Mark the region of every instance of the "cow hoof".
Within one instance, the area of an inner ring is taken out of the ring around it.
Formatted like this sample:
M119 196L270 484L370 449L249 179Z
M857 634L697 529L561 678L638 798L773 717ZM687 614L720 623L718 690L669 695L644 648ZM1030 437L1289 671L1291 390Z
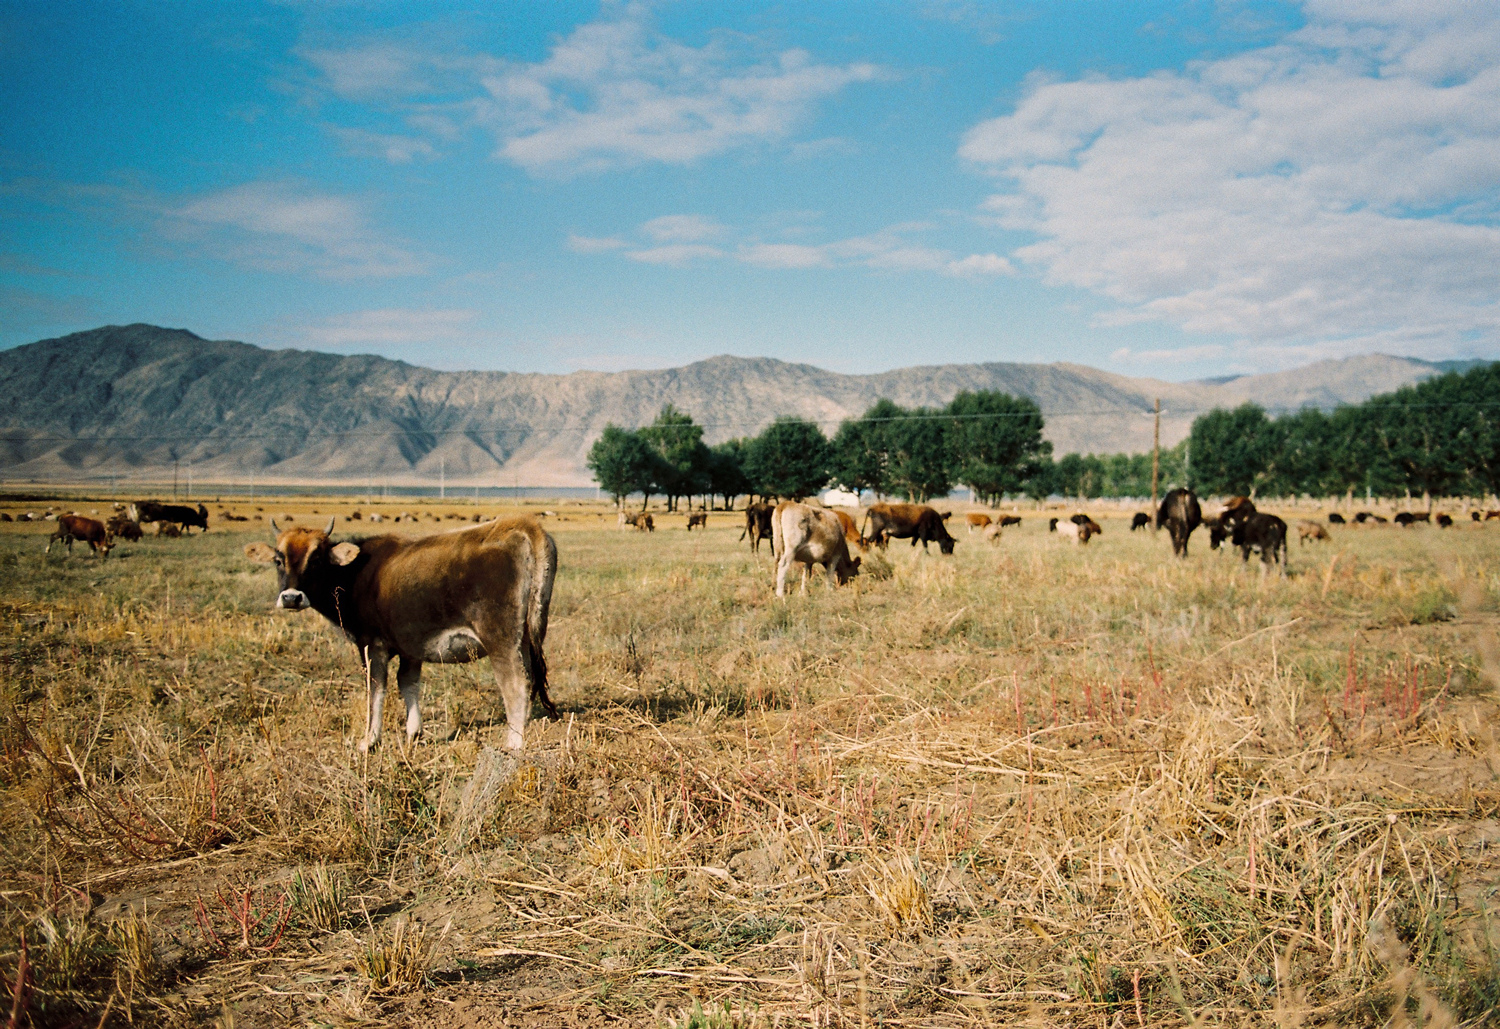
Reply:
M367 754L374 745L378 742L378 738L372 738L368 737L361 740L357 745L358 751L363 754Z

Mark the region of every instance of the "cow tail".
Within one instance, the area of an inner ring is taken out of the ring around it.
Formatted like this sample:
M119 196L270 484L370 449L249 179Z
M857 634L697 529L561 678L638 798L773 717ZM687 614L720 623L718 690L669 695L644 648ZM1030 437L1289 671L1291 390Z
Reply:
M547 692L547 669L543 647L546 634L550 603L557 566L557 552L555 543L551 536L543 532L532 544L531 580L523 634L522 649L533 692L541 700L551 719L559 718L558 713Z
M773 557L779 562L785 546L782 521L777 510L773 509L772 518L772 535Z

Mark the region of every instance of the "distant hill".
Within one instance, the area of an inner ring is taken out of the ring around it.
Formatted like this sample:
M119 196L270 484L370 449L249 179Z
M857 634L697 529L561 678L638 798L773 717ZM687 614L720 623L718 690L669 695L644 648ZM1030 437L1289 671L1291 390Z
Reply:
M831 434L839 422L886 396L905 406L944 404L961 390L991 389L1029 396L1041 404L1056 452L1132 452L1150 448L1152 399L1163 401L1163 445L1179 442L1199 412L1253 400L1272 410L1355 402L1449 370L1444 365L1379 355L1320 362L1295 371L1206 382L1173 383L1120 376L1079 365L994 363L911 367L872 375L846 375L770 359L720 356L674 369L561 375L437 371L375 356L342 356L203 339L186 330L139 325L105 327L0 351L0 476L53 480L169 473L174 459L191 464L197 481L307 482L432 484L444 473L450 485L588 486L592 483L583 458L607 422L629 427L647 424L666 402L694 415L712 443L757 432L779 413L814 418Z

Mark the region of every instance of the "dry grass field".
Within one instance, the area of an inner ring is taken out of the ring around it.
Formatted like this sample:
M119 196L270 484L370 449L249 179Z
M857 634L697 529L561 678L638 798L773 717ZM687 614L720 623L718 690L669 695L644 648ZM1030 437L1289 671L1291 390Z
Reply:
M1115 513L1087 548L1064 545L1035 513L993 546L963 532L951 559L897 542L848 587L775 600L768 545L752 556L731 514L687 534L682 515L659 515L656 533L619 532L601 507L573 504L546 520L561 553L547 652L561 722L536 721L519 764L494 749L504 731L487 664L426 668L424 737L406 749L392 696L383 746L366 758L353 748L365 687L354 649L315 613L273 612L274 572L241 556L266 524L214 522L209 534L121 544L107 560L42 553L51 524L0 523L0 966L11 1025L573 1026L1234 1026L1491 1024L1500 1005L1493 895L1500 884L1500 750L1495 737L1500 526L1333 528L1332 543L1292 545L1289 577L1265 577L1195 534L1187 562ZM361 505L305 500L258 503L316 525ZM426 518L386 530L428 533L457 523ZM467 516L473 507L404 507Z

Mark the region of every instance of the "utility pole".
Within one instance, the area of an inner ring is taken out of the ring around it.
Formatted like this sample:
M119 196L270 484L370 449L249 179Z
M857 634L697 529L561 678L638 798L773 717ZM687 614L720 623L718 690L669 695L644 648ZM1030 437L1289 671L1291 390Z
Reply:
M192 470L191 463L189 460L187 468L187 487L185 499L190 499L193 492L192 479Z
M178 499L178 473L179 459L174 455L173 495L174 500Z
M445 458L440 458L440 499L445 499L446 482L445 473Z
M1151 486L1151 508L1153 532L1157 531L1157 523L1156 514L1158 507L1159 468L1160 428L1160 416L1161 410L1159 396L1154 403L1154 423Z

